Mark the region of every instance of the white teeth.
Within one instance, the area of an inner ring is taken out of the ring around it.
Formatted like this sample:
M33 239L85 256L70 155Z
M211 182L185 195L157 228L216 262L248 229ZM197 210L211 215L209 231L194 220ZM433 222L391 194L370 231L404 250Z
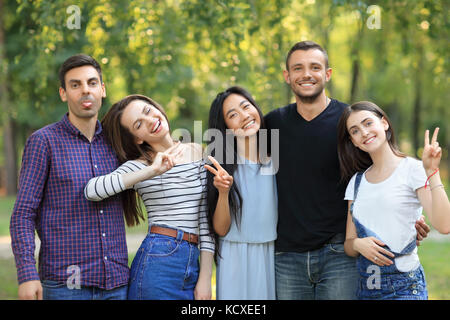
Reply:
M304 83L306 84L301 84L301 86L311 86L314 84L308 83Z
M245 129L254 124L255 122L255 120L252 120L252 121L248 123L248 124L243 127L243 129Z
M367 144L372 142L375 138L376 137L373 137L369 139L364 142L364 144Z
M154 131L153 129L152 133L156 132L161 124L161 123L158 119L157 126L156 124Z

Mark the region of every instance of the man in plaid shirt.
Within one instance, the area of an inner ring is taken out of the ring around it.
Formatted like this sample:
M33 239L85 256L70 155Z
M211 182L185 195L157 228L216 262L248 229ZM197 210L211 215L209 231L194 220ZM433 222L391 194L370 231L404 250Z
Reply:
M116 169L119 164L115 154L103 135L101 124L97 119L102 100L106 95L100 66L92 57L81 54L70 57L64 62L59 73L61 85L59 92L61 99L68 104L68 113L58 122L47 126L33 133L27 141L23 155L19 181L19 190L11 219L10 229L18 276L19 287L18 292L20 299L126 299L129 273L124 219L121 201L119 195L100 202L91 202L85 199L83 191L86 184L92 177L109 173ZM39 273L37 272L34 255L35 247L35 229L41 241L39 256Z

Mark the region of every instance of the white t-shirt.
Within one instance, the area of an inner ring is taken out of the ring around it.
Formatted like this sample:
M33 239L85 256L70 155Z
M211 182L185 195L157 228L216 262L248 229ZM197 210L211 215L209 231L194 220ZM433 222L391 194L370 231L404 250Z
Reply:
M427 177L421 161L406 156L400 163L390 177L379 183L371 183L366 180L364 173L361 179L356 201L353 208L353 216L364 226L379 236L381 241L388 245L394 252L400 252L412 241L416 238L415 222L419 219L422 213L422 207L415 191L424 186ZM417 248L410 254L395 258L395 263L399 271L406 272L416 269L420 263L417 253ZM350 181L347 187L345 195L345 200L354 200L354 188L356 173Z

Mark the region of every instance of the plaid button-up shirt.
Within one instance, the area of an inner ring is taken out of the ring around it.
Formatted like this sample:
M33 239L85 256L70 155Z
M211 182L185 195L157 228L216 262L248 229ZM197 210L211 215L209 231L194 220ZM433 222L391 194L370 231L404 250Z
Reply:
M83 286L91 286L103 289L111 289L128 283L129 272L124 219L120 196L115 196L100 202L90 202L84 198L84 187L92 177L110 173L118 167L118 161L110 145L106 143L100 124L97 120L95 135L91 142L75 127L71 124L66 113L61 121L47 126L33 133L27 141L23 155L19 181L19 190L11 219L10 230L13 250L15 257L19 284L31 280L52 280L64 283L70 281ZM36 270L34 254L35 248L35 228L41 241L39 256L39 275Z

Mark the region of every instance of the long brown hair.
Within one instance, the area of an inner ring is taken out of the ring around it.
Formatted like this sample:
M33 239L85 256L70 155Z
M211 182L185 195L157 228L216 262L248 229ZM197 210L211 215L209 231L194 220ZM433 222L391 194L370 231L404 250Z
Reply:
M369 111L376 115L380 119L384 118L389 126L386 132L386 138L389 145L394 154L401 157L406 157L406 155L400 151L397 145L393 128L389 119L384 111L374 103L367 101L359 101L345 108L340 118L338 125L338 154L340 165L341 175L343 182L348 182L353 175L357 172L364 171L374 164L369 154L354 146L351 140L347 127L347 121L349 117L353 112L364 111Z
M144 159L150 164L152 161L152 155L154 151L152 147L144 141L142 144L136 144L134 135L125 127L121 125L121 118L126 107L134 100L140 100L147 102L160 111L169 123L167 116L161 106L150 98L143 95L134 94L128 96L113 104L105 115L102 120L102 126L106 137L116 154L121 164L129 160ZM144 215L142 211L142 207L137 194L134 190L130 189L121 193L124 210L125 219L128 226L134 226L139 224L140 220L144 220Z

